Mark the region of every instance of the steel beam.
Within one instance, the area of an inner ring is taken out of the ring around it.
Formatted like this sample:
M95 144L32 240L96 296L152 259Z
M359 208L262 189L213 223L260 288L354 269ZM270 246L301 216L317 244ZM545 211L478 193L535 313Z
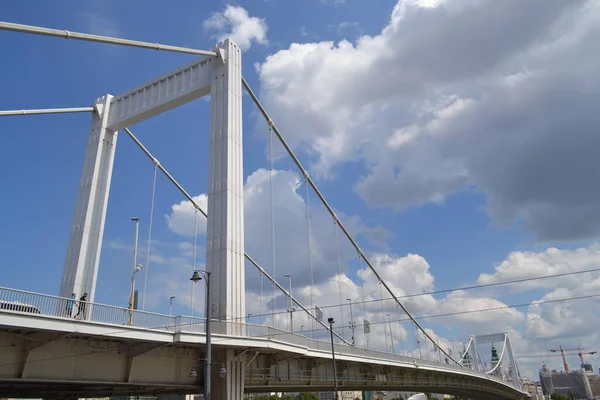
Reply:
M94 112L94 107L81 107L79 108L64 108L42 109L16 110L8 110L0 111L0 116L20 116L24 115L45 114L75 113L84 112Z
M185 53L208 56L216 56L215 52L154 43L117 38L62 30L26 25L0 21L0 30L5 30L17 32L34 34L80 40L96 42L119 45L157 50Z
M60 296L67 298L74 292L78 298L84 293L88 293L88 302L93 303L101 248L116 144L117 140L117 132L107 127L107 121L112 97L108 95L97 100L95 106L98 112L93 114L78 194L75 213L72 224L60 291ZM87 315L83 318L89 317L92 307L87 307Z
M198 98L210 94L211 86L211 65L215 58L205 58L195 61L146 83L134 89L113 98L111 104L111 111L108 122L108 127L115 131L142 121Z

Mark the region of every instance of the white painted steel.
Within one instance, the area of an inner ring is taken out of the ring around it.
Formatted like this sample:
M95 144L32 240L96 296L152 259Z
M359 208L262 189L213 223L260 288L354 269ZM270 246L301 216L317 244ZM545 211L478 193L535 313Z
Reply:
M204 58L190 63L176 70L159 77L125 93L114 97L112 101L111 112L107 125L114 130L119 130L164 112L198 98L210 94L211 86L211 72L214 68L211 63L222 62L216 58Z
M79 188L74 218L72 223L68 248L63 273L60 291L61 297L68 297L74 292L78 298L87 292L89 301L94 302L96 281L104 228L117 136L117 132L108 128L107 124L112 96L107 95L96 100L95 105L97 112L93 114L91 126L84 158L84 163Z
M0 116L17 116L28 115L49 114L72 113L90 112L94 112L94 107L81 107L77 108L63 108L41 109L17 110L10 110L0 111Z
M0 29L18 32L35 34L58 37L69 39L81 40L127 46L144 48L149 49L184 53L208 56L215 56L215 52L168 45L110 37L69 31L13 23L5 22L0 22Z
M83 333L98 336L179 343L204 343L205 319L186 316L173 317L166 315L134 310L133 326L127 325L130 309L88 302L88 307L94 311L91 317L85 320L77 320L63 314L68 298L47 295L0 287L0 325L32 329L40 329ZM215 331L226 332L233 325L243 330L241 335L214 334L214 340L222 346L236 348L258 347L301 354L306 357L331 358L331 345L329 341L320 341L265 325L244 324L228 321L213 321ZM521 391L520 384L516 386L495 376L489 376L485 372L439 362L417 359L400 355L339 344L334 344L336 359L367 364L373 364L451 372L460 375L490 380ZM164 334L172 335L165 338Z
M238 46L229 39L218 44L218 48L223 50L224 57L214 61L211 76L211 119L209 165L208 209L206 262L207 268L211 275L212 292L210 301L215 319L241 322L245 316L244 212L243 195L243 160L241 64L241 52ZM231 324L232 331L226 333L234 335L243 333Z
M36 315L42 315L78 321L84 320L115 325L128 325L129 317L131 310L125 308L95 303L74 300L72 311L67 310L67 305L71 300L71 298L47 295L0 287L0 312L5 311ZM149 329L174 331L175 318L165 315L133 310L132 326ZM80 309L84 310L85 315L75 316Z
M209 302L215 320L230 321L226 324L215 324L212 333L240 336L244 335L245 299L244 218L243 183L243 162L241 62L241 49L232 41L227 39L216 45L221 57L214 59L211 72L211 118L209 156L208 216L207 220L206 261L207 269L211 276L211 290ZM212 364L224 363L228 375L222 380L217 374L213 374L211 400L242 400L244 396L244 382L243 361L236 357L233 349L214 351Z

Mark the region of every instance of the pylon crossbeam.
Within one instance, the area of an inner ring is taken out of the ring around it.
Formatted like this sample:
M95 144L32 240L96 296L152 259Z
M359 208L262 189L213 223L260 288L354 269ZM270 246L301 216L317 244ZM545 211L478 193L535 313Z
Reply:
M112 130L116 131L144 120L211 93L211 62L216 59L214 57L197 60L169 73L152 80L140 86L120 95L114 97L111 103L111 110L108 121L108 127Z

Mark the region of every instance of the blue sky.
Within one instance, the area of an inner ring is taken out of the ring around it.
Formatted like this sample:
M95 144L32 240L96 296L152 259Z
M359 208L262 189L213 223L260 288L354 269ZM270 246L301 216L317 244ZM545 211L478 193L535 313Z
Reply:
M597 118L582 103L598 95L597 78L587 87L578 84L599 60L591 55L575 67L565 62L554 69L544 67L544 60L565 59L564 54L582 54L596 33L590 26L599 9L583 1L568 7L556 4L523 29L520 20L488 28L481 21L520 6L466 2L463 8L450 1L379 0L375 3L353 0L261 1L215 2L185 2L166 8L156 1L58 2L20 1L2 9L5 21L205 49L211 49L218 37L234 31L237 21L227 20L227 10L246 10L246 20L261 21L263 39L245 30L249 45L243 56L243 74L255 89L329 201L355 225L361 247L375 257L385 255L392 260L381 265L391 271L406 261L406 275L389 275L399 294L511 279L596 267L600 257L594 243L600 227L593 219L598 191L585 182L597 183L597 161L586 150L593 145ZM53 294L58 291L89 126L89 114L1 118L0 175L5 188L0 209L3 263L2 286ZM88 106L105 93L116 95L195 59L190 56L0 31L0 49L7 56L0 67L3 76L0 109L15 109ZM141 217L142 261L145 257L153 168L148 160L124 134L119 136L98 281L97 302L126 306L133 231L130 216ZM201 99L132 127L133 131L192 195L207 193L209 102ZM188 245L193 239L180 223L191 215L172 208L184 198L159 175L154 219L149 309L165 313L170 292L178 294L177 313L189 313L187 276L191 271ZM487 329L510 331L520 349L553 345L592 346L599 344L595 333L554 328L559 323L551 316L576 309L565 305L565 309L529 309L483 316L476 320L456 320L425 324L445 338L459 340ZM461 299L444 296L411 305L416 314L518 303L577 295L579 280L525 288L513 287L456 295ZM248 96L244 96L245 177L255 176L257 188L268 189L259 168L268 168L267 131ZM281 196L281 213L286 215L286 200L297 200L291 187L296 172L287 156L274 163L279 172L275 181ZM330 249L321 255L330 272L320 274L323 293L336 270L333 234L322 234ZM258 199L249 229L268 233L268 208ZM358 283L357 264L346 247L342 268L351 281ZM260 262L269 267L268 239L248 245ZM282 263L292 256L285 242L291 234L277 239ZM204 22L216 13L223 23L218 29L209 29ZM257 274L248 268L249 289L257 295ZM559 118L555 108L571 104L578 110ZM368 239L368 228L389 232L375 242ZM198 238L198 266L204 262L204 237ZM572 86L558 89L551 79L559 76ZM556 126L571 133L570 142L554 133ZM304 233L303 218L295 219L296 227L289 232ZM589 301L587 312L598 314L597 303ZM474 36L489 35L485 49ZM535 6L522 6L524 15L535 14ZM315 216L324 215L312 195ZM338 296L321 299L322 304L333 304ZM581 18L578 31L568 23ZM597 282L597 275L587 275L586 282ZM420 256L422 261L405 258L409 253ZM579 6L592 10L583 18ZM559 253L546 253L548 247L556 247ZM494 269L503 261L508 270ZM596 294L593 284L584 294ZM296 292L306 294L299 282Z

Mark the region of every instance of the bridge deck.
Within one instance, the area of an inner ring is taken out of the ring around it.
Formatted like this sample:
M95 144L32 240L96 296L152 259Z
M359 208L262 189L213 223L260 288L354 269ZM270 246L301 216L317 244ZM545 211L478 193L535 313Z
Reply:
M65 313L68 299L4 288L0 289L0 354L5 361L14 358L13 362L0 365L0 388L11 391L18 387L34 392L50 382L76 389L81 382L86 382L94 394L111 386L115 393L152 392L188 392L192 386L188 374L203 354L205 339L203 318L165 315L99 304L86 304L84 319L75 319ZM215 352L234 348L240 355L245 354L250 360L245 370L246 390L250 392L292 390L326 390L332 387L332 373L327 369L331 359L331 343L284 331L268 326L225 321L213 321L213 344ZM481 397L485 397L484 384L497 397L523 398L525 392L494 376L459 366L344 345L335 344L336 359L340 365L338 376L341 389L353 390L357 389L416 390L423 387L436 388L447 393L481 392ZM143 367L159 361L164 364L166 359L177 372L163 371L157 376ZM228 324L236 324L244 333L240 336L224 335ZM99 363L107 363L108 368L86 365L94 359L83 359L95 353ZM70 359L68 363L53 363L53 357ZM67 374L54 370L63 364L67 366Z

